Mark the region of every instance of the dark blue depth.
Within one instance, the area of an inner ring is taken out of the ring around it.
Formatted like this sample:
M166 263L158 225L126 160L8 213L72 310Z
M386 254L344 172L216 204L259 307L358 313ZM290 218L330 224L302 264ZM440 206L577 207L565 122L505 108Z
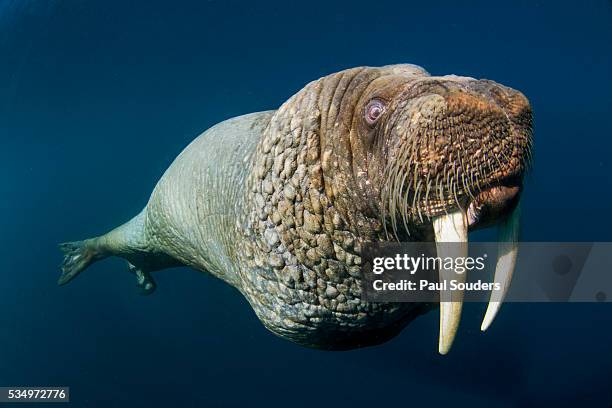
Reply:
M267 333L238 292L203 274L182 268L157 273L158 291L150 297L140 297L123 262L113 259L98 263L65 288L55 286L61 257L56 243L101 234L135 215L145 204L158 178L183 147L208 126L236 115L275 108L310 80L347 67L405 62L420 64L434 74L454 73L495 80L523 91L531 100L535 116L535 167L527 182L523 204L525 241L612 241L612 79L612 3L608 1L570 2L462 2L308 1L300 2L156 1L0 0L0 385L70 385L73 407L263 406L267 407L360 406L392 407L458 405L473 407L578 406L608 407L612 402L612 307L608 304L507 304L488 333L478 332L485 305L468 303L456 343L448 356L437 356L438 317L435 312L419 318L392 341L377 347L347 352L327 352L305 349Z

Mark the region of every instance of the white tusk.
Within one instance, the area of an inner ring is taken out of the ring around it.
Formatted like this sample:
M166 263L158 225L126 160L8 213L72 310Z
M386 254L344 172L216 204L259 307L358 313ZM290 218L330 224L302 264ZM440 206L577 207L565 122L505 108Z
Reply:
M516 265L516 261L518 253L518 247L520 216L520 209L518 205L511 214L499 227L498 232L498 256L494 278L494 282L499 283L500 289L495 295L492 291L483 321L481 325L481 331L487 330L495 318L501 306L509 288Z
M467 241L467 219L465 214L460 210L433 218L433 225L435 236L437 252L437 256L443 259L447 257L457 258L458 257L467 257L468 250ZM461 315L463 300L463 292L444 290L440 290L440 319L439 354L447 354L451 347L459 326ZM449 282L454 279L460 282L465 281L465 273L460 274L451 269L441 267L439 273L439 282Z

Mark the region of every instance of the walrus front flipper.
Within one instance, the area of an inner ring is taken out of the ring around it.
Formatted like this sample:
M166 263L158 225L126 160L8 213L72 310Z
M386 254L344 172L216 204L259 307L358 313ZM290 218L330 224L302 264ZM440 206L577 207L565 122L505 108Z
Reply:
M128 267L129 271L133 273L136 277L137 281L137 285L140 290L142 295L148 295L154 292L156 288L156 283L152 278L150 273L140 268L129 262L128 263Z
M91 240L85 240L83 241L76 241L59 244L59 248L64 252L64 258L61 267L62 273L58 281L58 285L63 285L69 282L77 276L81 272L94 262L99 259L97 252L91 242Z

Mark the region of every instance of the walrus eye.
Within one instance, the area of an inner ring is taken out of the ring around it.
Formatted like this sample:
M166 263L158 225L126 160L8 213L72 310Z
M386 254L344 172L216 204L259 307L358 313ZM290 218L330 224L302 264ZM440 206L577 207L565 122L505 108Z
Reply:
M373 99L366 105L365 112L365 119L368 124L372 125L381 117L385 110L385 105L382 101L377 99Z

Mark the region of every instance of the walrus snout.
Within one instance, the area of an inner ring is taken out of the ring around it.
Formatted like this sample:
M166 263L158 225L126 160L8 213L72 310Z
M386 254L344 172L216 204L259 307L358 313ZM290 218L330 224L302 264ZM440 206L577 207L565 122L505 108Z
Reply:
M429 223L432 218L458 208L467 208L479 194L509 179L520 180L525 172L529 161L531 145L531 115L529 105L525 97L518 92L493 82L453 76L449 78L429 78L411 87L401 96L409 101L396 112L396 135L391 137L398 141L391 150L383 192L383 203L390 203L387 214L391 216L396 212L418 224Z

